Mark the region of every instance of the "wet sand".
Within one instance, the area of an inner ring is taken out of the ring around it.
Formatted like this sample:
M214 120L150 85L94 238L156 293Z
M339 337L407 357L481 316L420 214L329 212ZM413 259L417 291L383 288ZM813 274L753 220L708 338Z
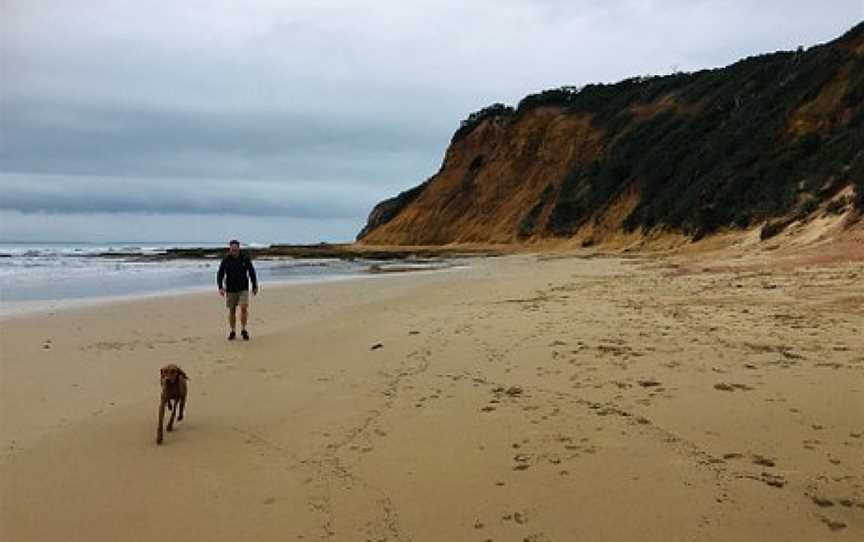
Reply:
M438 541L707 540L861 540L864 527L864 263L771 267L764 259L719 261L545 254L474 260L471 269L375 277L348 282L266 288L253 301L252 342L225 342L222 300L213 293L134 301L5 320L0 323L0 535L3 540L345 540ZM159 366L179 363L191 377L187 416L159 447L155 443Z

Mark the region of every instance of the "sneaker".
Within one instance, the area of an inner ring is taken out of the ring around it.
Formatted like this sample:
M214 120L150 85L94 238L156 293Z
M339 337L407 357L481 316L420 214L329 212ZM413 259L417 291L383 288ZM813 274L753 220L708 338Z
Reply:
M247 330L243 329L242 331L241 329L241 335L243 339L243 340L247 341L251 338L250 337L247 331Z
M236 336L236 332L232 330L229 334L227 338L227 340L232 341L230 340L235 340Z

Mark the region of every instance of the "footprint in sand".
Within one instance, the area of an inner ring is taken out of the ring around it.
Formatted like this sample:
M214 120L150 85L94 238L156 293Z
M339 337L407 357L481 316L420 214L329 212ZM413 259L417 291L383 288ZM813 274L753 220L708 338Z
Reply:
M714 385L714 388L718 390L732 392L736 391L736 389L747 391L755 389L745 384L720 382Z
M774 467L776 464L774 460L761 455L753 455L753 463L757 465L769 467Z
M803 447L806 449L810 450L814 450L818 445L822 443L821 440L817 439L807 439L801 442L803 442Z
M827 507L832 507L836 504L833 501L825 497L815 495L811 497L813 503L820 507L826 508Z
M528 521L527 513L523 512L517 512L519 511L513 513L509 513L502 516L502 521L513 521L516 523L521 525L527 523Z
M780 475L776 475L762 471L760 480L772 487L781 488L785 486L787 482L784 477Z
M820 516L820 520L825 524L826 524L831 531L837 531L846 528L846 524L842 521L834 520L824 516Z

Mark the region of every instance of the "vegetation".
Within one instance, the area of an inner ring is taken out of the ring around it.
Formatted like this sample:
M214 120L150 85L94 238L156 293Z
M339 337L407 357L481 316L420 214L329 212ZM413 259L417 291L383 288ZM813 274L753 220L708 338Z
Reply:
M543 209L554 193L554 187L550 182L544 189L538 201L525 215L520 222L517 234L520 237L527 237L535 233L537 222Z
M524 99L519 110L538 103L549 104L552 97L571 111L591 112L595 126L607 134L606 151L593 162L576 164L565 180L549 223L553 234L569 235L633 183L638 183L642 200L626 221L626 229L665 227L683 230L697 238L725 227L744 227L790 213L808 213L851 181L858 182L858 206L862 206L864 151L864 61L847 48L823 46L804 52L783 52L749 58L722 69L662 77L631 79L612 85L589 85L573 96L545 93ZM851 66L843 104L854 111L848 122L795 137L787 131L792 113L814 99L844 64ZM673 96L675 104L644 120L633 120L632 106L655 103L664 96ZM850 34L864 32L864 25L857 26ZM852 166L857 164L858 174L851 178Z
M515 113L514 109L501 103L494 104L472 113L465 119L460 122L460 126L454 134L451 140L451 144L455 143L468 135L486 119L498 117L509 117Z

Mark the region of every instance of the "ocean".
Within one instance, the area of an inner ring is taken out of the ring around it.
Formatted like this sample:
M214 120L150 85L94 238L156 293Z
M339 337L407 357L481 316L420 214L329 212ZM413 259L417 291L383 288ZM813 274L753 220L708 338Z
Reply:
M157 260L140 258L164 253L169 248L203 248L222 247L225 243L0 243L0 313L20 312L32 308L60 305L64 302L82 302L183 292L216 290L215 276L219 263L218 259L187 259ZM366 275L373 262L324 259L254 259L260 284L317 282L348 279ZM122 257L102 255L107 253L123 253Z

